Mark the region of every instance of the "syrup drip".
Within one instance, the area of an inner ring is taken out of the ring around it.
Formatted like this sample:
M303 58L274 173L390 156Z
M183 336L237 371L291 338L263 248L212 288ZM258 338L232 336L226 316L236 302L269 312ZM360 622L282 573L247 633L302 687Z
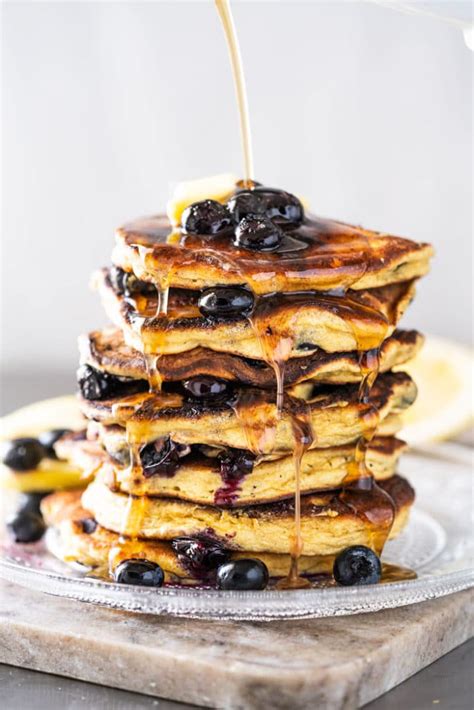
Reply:
M310 581L300 576L298 567L299 559L303 551L303 543L301 531L301 498L300 479L302 458L314 441L314 437L311 424L311 411L304 401L292 397L290 414L295 442L295 447L293 455L295 478L295 502L294 529L291 549L291 563L288 576L277 584L277 589L299 589L311 587Z
M109 552L108 563L110 576L113 576L113 571L121 561L140 557L139 551L140 545L138 536L142 526L146 498L140 496L138 497L129 494L121 520L120 533L117 544L112 547ZM126 423L126 439L129 450L129 463L128 472L133 477L140 473L140 447L133 435L132 431L128 422ZM135 407L135 412L139 410L139 405ZM120 404L115 406L120 408Z
M366 463L368 447L376 431L380 418L378 410L370 401L370 396L373 385L379 373L380 361L380 348L388 332L391 318L387 318L375 308L367 306L369 310L373 310L375 315L381 318L381 329L368 337L365 331L357 326L357 321L353 321L352 325L359 352L359 365L361 376L359 391L360 418L362 422L362 435L355 444L353 461L349 463L347 473L343 481L343 487L340 498L357 516L364 523L369 539L369 546L380 556L391 531L396 512L395 503L388 493L378 486Z

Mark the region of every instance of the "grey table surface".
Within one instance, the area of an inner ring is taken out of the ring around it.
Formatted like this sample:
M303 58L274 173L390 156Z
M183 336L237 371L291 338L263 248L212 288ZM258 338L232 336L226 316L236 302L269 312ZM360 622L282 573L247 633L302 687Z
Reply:
M2 707L6 710L76 710L86 707L103 710L138 710L142 708L161 708L165 710L192 708L192 706L96 685L84 682L0 664L0 695ZM474 706L474 639L473 638L365 707L369 710L389 710L403 708L414 710L424 710L438 708L445 710L471 710ZM35 400L71 392L74 387L74 375L65 373L2 373L0 384L0 408L2 415Z

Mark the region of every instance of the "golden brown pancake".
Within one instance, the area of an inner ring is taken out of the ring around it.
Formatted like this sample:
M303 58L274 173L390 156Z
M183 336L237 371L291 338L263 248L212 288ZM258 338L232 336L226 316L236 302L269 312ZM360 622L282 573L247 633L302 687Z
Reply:
M228 353L219 352L205 348L198 347L175 355L164 355L159 359L158 368L163 382L177 382L200 375L207 375L222 379L265 388L276 388L275 370L261 360L252 360ZM122 332L114 327L80 336L79 343L82 362L116 376L147 380L146 360L141 352L125 344ZM338 384L352 383L361 381L361 370L357 351L329 353L319 349L309 355L289 359L284 366L284 381L286 386L308 381ZM396 330L391 337L385 340L380 350L379 371L385 372L412 359L422 346L423 336L415 330Z
M198 289L219 285L247 285L257 294L307 290L326 291L337 288L367 289L419 277L427 272L433 251L430 245L416 242L309 215L302 226L287 235L279 249L273 253L248 251L232 245L232 236L228 234L211 238L193 235L184 235L178 230L172 231L166 216L153 216L136 220L118 229L113 261L127 271L133 271L138 278L160 284L162 288L171 287Z
M81 506L81 491L53 494L42 500L42 509L47 523L58 534L50 550L66 562L80 564L98 571L100 575L107 573L125 559L145 559L159 564L165 574L165 583L195 584L208 581L206 573L193 565L185 555L177 553L170 542L154 540L130 540L119 542L119 536L98 525L94 529L94 523L90 513ZM229 559L249 558L260 559L267 567L271 577L283 577L287 575L291 560L289 555L260 552L242 552L232 551ZM311 575L331 573L334 560L334 555L318 556L302 555L299 559L299 574Z
M227 547L234 550L291 554L294 529L294 502L290 500L243 508L221 508L176 500L142 496L134 497L111 490L100 473L82 494L82 504L100 525L110 531L133 538L168 540L185 536L214 535ZM349 494L331 492L307 495L301 497L301 537L306 555L332 555L351 545L372 545L374 532L381 530L392 514L385 496L375 491L351 492L349 504L343 496ZM396 475L380 483L382 490L390 496L395 506L396 514L392 534L397 535L406 522L414 497L413 489L405 479Z
M209 318L201 314L197 305L199 292L185 291L170 291L167 315L155 316L158 302L155 296L138 295L132 299L116 293L112 287L107 270L96 274L94 281L109 319L123 331L125 342L133 348L162 355L178 354L199 347L253 359L269 361L277 347L284 348L284 359L305 356L309 350L319 348L329 353L371 349L380 345L384 339L392 334L398 321L414 296L415 281L404 281L371 290L349 291L346 295L324 294L314 292L274 294L259 300L250 319L244 316L222 319Z
M387 432L382 425L389 415L397 414L412 404L416 396L416 385L406 373L386 373L378 377L371 391L371 405L360 404L357 385L336 386L326 385L315 385L306 405L292 398L285 397L282 413L278 415L273 393L253 389L241 390L237 398L231 405L223 401L210 403L185 400L179 395L143 393L117 400L94 401L80 400L82 410L86 417L106 425L127 426L131 442L142 444L149 443L161 437L170 437L174 441L184 444L201 444L250 450L256 453L277 453L293 450L295 439L292 422L295 416L302 418L305 408L314 433L314 439L311 448L320 448L343 445L356 440L366 432L368 427L377 425L377 432L381 435L394 434L393 425L388 423ZM368 423L367 416L371 413L375 416Z
M256 461L252 471L239 477L222 475L217 449L214 458L196 452L184 457L175 473L164 475L157 474L148 476L142 471L120 466L113 462L96 441L74 441L67 438L56 445L56 450L61 456L87 471L101 472L105 481L110 488L138 496L142 495L164 497L196 502L205 505L242 506L280 500L294 495L294 460L292 456L271 460ZM300 486L303 494L340 487L354 461L354 444L324 449L314 449L305 453L301 460ZM367 450L366 465L376 480L385 480L394 474L399 457L406 447L405 443L392 437L376 437Z

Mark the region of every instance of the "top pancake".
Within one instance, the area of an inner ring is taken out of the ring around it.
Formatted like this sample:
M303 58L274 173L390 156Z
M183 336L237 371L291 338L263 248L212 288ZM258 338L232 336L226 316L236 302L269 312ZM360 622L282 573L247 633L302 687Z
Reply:
M133 271L137 277L165 288L169 287L199 289L220 285L247 285L257 294L306 290L324 291L351 288L357 290L382 286L419 277L427 272L433 251L430 245L380 233L313 216L307 216L303 224L285 236L280 247L274 252L259 252L240 249L233 245L231 234L210 237L183 234L178 228L173 230L166 216L160 215L138 219L119 228L116 233L116 246L113 257L114 263L127 271Z

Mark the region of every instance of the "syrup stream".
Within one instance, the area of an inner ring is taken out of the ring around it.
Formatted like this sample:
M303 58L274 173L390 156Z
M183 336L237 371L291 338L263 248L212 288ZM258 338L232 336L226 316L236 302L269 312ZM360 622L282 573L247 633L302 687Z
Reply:
M250 186L253 182L254 171L253 168L253 160L248 103L244 73L240 49L229 0L215 0L215 4L223 26L228 46L230 56L238 107L241 137L244 160L244 171L245 185Z

